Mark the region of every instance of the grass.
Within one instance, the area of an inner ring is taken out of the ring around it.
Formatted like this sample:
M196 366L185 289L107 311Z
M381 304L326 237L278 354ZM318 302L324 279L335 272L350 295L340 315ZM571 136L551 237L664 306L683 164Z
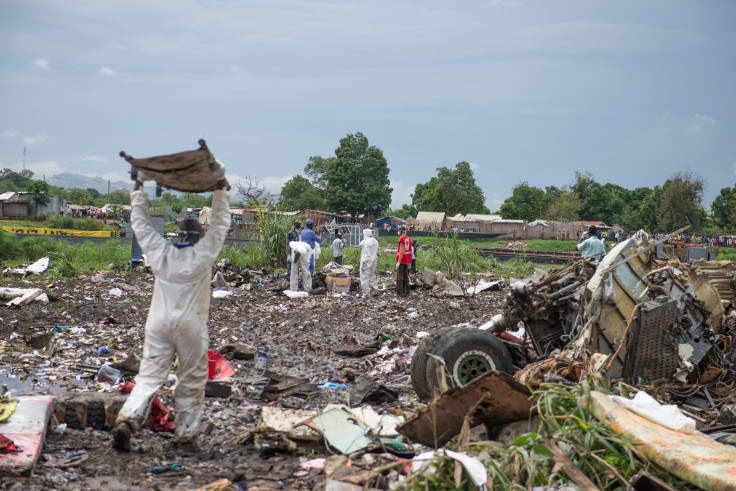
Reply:
M15 266L34 262L42 257L49 256L50 260L49 270L47 274L50 277L64 277L73 276L80 273L87 273L101 271L112 271L122 267L131 260L131 248L129 244L121 244L117 241L113 240L102 243L87 241L81 243L73 244L65 240L60 240L47 237L28 237L19 241L14 235L0 231L0 255L5 266Z
M88 218L75 218L67 216L51 215L44 220L40 221L13 221L3 222L3 225L9 226L22 227L61 229L89 231L95 231L114 230L113 228L96 219Z
M716 259L723 260L728 260L732 261L736 263L736 248L720 248Z

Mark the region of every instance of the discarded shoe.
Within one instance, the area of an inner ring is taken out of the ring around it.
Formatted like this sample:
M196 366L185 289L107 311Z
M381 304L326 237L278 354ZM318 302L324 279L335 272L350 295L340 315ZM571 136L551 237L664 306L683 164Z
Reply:
M112 431L113 439L113 446L116 450L124 452L129 452L131 449L131 440L132 430L129 424L124 422L118 424L114 427Z

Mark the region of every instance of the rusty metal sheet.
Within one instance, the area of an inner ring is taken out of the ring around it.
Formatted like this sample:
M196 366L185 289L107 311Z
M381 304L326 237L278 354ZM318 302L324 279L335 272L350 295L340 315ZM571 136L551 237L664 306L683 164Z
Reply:
M218 181L224 178L224 166L216 160L208 148L204 140L199 140L200 148L196 150L182 152L174 154L140 159L134 158L121 151L120 155L132 165L133 173L137 171L164 187L184 192L192 192L196 193L213 191L218 188Z
M619 405L604 394L592 391L589 401L593 414L612 428L614 432L633 445L650 460L678 477L703 489L713 490L736 489L736 447L722 444L699 432L687 433L672 430L635 413Z
M414 441L436 448L445 444L460 432L465 417L469 415L471 427L483 423L495 425L507 423L528 418L532 405L528 388L512 379L509 375L496 371L491 371L462 387L450 389L442 394L438 400L432 403L397 428L399 432Z

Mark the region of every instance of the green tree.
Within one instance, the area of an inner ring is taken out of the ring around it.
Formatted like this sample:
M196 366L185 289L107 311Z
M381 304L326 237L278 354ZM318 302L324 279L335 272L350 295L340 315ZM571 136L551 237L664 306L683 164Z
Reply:
M77 188L69 191L68 196L68 200L74 204L83 205L89 205L93 203L93 199L89 192L84 189Z
M472 170L468 162L457 163L454 170L446 167L437 168L438 175L432 178L426 183L417 185L412 196L412 205L419 210L428 211L444 211L449 217L457 214L480 213L490 213L485 204L485 198L481 189L476 183Z
M115 191L106 195L106 199L107 203L111 204L130 205L130 195L122 191Z
M327 178L328 169L335 163L336 159L335 157L330 157L326 158L318 156L313 156L309 158L309 163L305 166L304 171L306 175L314 186L319 189L322 190L326 189L328 183Z
M512 196L506 199L502 205L499 211L501 215L504 219L520 219L529 221L533 221L542 216L545 209L545 192L540 188L529 186L528 182L524 181L515 186L512 191Z
M182 200L177 197L175 197L169 204L172 210L177 216L181 213L184 208L184 204Z
M0 170L0 192L13 191L19 191L27 188L28 183L32 180L33 172L29 170L24 170L20 172L15 172L8 168Z
M711 208L712 217L716 220L717 224L723 229L727 231L732 231L736 230L736 183L733 188L727 187L721 189L719 194L712 203Z
M51 199L48 194L49 186L44 180L30 180L27 184L26 188L29 194L28 196L34 203L34 216L38 216L38 208L39 204L43 206L48 204Z
M618 216L622 214L625 208L625 202L626 190L620 186L607 183L603 185L593 181L586 191L586 196L582 201L582 205L581 216L583 220L598 220L602 221L608 225L612 225L617 222Z
M286 183L282 188L279 201L283 207L293 210L298 210L313 209L324 210L327 206L327 202L322 191L315 186L310 180L300 175L297 175Z
M96 189L92 188L86 188L86 190L91 196L94 200L98 199L101 197L101 193Z
M411 217L414 218L417 216L418 212L417 208L412 205L408 204L403 204L402 208L389 211L389 215L400 218L406 219Z
M699 230L704 221L706 214L702 206L702 197L704 186L704 179L688 171L675 174L666 181L663 188L659 212L659 218L661 225L665 231L672 231L686 224L691 224L694 230Z
M212 195L204 195L193 193L188 192L183 194L182 200L186 207L197 208L202 208L207 206L211 206L212 199Z
M326 194L328 208L337 212L345 212L353 216L364 214L380 217L390 206L392 189L388 178L389 172L387 162L382 152L378 147L369 145L368 139L361 133L349 134L344 138L340 140L340 145L335 151L336 159L329 167L326 174L327 183Z
M550 193L550 187L546 187L546 192L547 200L546 210L544 213L544 217L549 220L568 222L575 221L580 219L580 211L582 207L581 201L577 193L563 188L560 190L556 189Z

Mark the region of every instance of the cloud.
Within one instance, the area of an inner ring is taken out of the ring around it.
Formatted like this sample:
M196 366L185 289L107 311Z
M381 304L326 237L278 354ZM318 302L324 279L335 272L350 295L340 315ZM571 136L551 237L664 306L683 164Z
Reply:
M702 130L706 126L710 126L718 124L715 119L709 116L696 113L692 116L691 121L692 123L690 129L694 132L698 132Z
M50 67L48 60L47 61L44 57L39 59L35 59L33 63L35 67L43 69L49 69Z
M472 169L476 169L480 168L480 164L474 163L469 163L470 168Z
M116 70L108 67L102 67L99 72L100 74L108 76L114 76L117 74Z
M230 66L230 68L231 72L236 73L240 72L241 71L241 67L239 66Z
M20 132L17 130L6 130L1 133L0 134L1 137L6 138L12 139L18 137Z
M489 206L488 206L491 212L496 212L498 211L505 200L505 198L501 196L499 192L493 192L491 202Z
M85 155L78 159L79 162L84 162L99 163L106 162L108 159L101 157L93 155Z
M391 209L397 209L401 208L403 204L411 204L411 194L413 194L415 189L415 185L407 185L400 181L395 181L391 180L390 185L393 190L392 193L392 198Z
M33 136L26 136L21 139L21 142L27 145L32 145L45 142L48 138L47 135L43 134L37 134Z
M33 171L36 177L41 178L44 176L48 177L65 172L65 171L61 166L58 161L45 161L41 162L33 163L29 163L25 166L30 170Z
M511 7L519 5L522 5L522 2L517 0L489 0L486 4L487 7Z

